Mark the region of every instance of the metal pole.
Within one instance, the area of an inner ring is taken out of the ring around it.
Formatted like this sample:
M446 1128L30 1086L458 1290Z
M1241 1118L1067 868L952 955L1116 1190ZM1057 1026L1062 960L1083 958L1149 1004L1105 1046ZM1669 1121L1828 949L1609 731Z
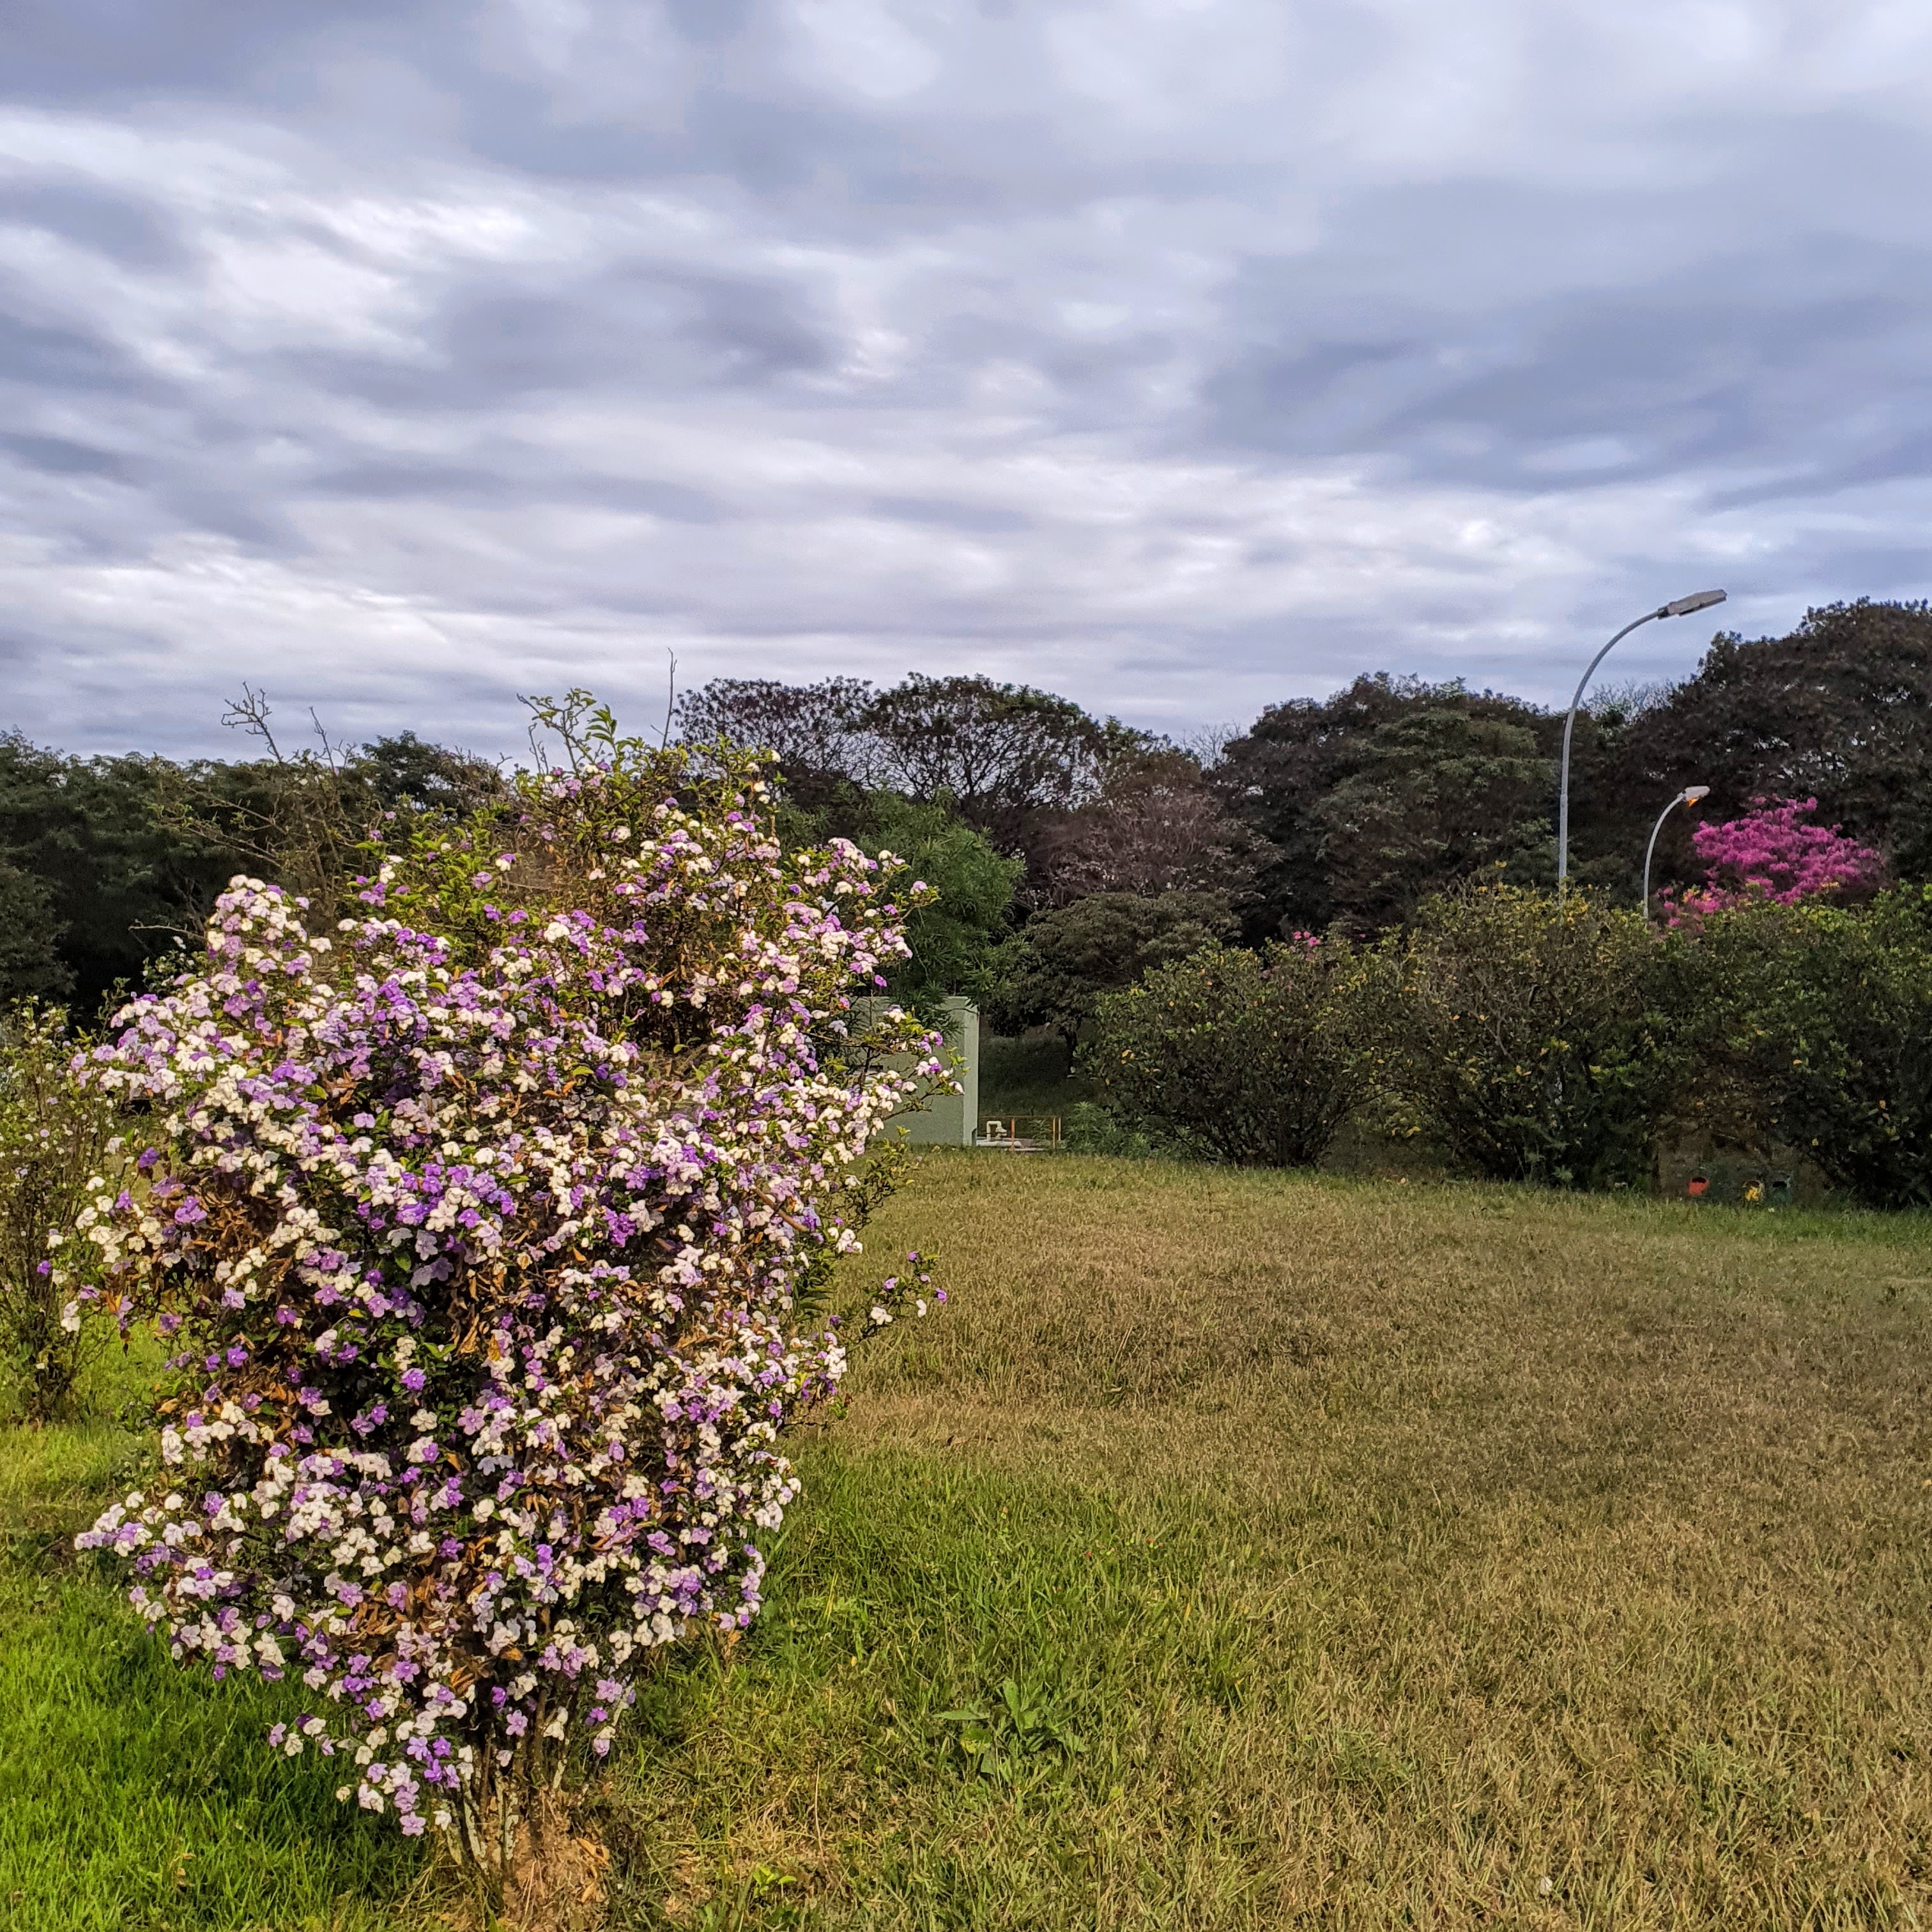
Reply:
M1590 662L1576 687L1566 718L1562 741L1559 798L1558 890L1560 896L1567 890L1568 803L1568 790L1572 736L1575 716L1589 679L1608 652L1624 638L1643 623L1669 614L1663 606L1634 620L1610 638Z
M1726 594L1722 589L1702 592L1670 602L1643 615L1612 636L1592 659L1576 688L1566 719L1562 744L1559 809L1558 890L1560 896L1566 890L1568 862L1568 783L1572 735L1575 716L1590 677L1610 649L1643 622L1665 617L1688 614L1726 602Z
M1647 922L1648 916L1648 902L1652 855L1663 824L1669 812L1684 800L1685 794L1681 792L1666 804L1656 820L1647 847L1643 871L1642 898L1642 914Z
M1687 787L1667 802L1655 822L1647 848L1643 869L1642 898L1642 915L1648 921L1651 872L1654 847L1662 826L1670 812L1680 804L1694 802L1708 795L1708 786Z

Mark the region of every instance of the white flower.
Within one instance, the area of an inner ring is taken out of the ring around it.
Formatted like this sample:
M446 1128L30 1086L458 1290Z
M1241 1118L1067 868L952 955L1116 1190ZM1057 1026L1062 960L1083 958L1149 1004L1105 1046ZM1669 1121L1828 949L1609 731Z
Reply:
M934 1042L910 1019L868 1006L866 1030L900 1056L897 1066L837 1076L812 1064L809 1040L904 944L872 898L876 864L840 842L794 877L764 815L720 821L618 774L559 782L560 824L640 851L601 854L617 892L701 911L718 940L653 956L659 917L635 945L582 907L505 918L501 953L453 958L382 908L346 922L340 976L319 978L296 908L278 891L237 880L217 909L208 967L153 1000L102 1064L108 1090L151 1100L170 1174L207 1175L199 1232L176 1231L177 1196L137 1183L119 1204L100 1181L87 1244L116 1270L116 1316L202 1294L219 1332L190 1316L182 1347L228 1352L231 1325L250 1344L160 1436L176 1494L109 1511L87 1537L148 1565L130 1596L175 1652L296 1676L332 1712L274 1736L365 1767L356 1800L417 1832L460 1816L451 1791L423 1789L422 1746L468 1780L488 1774L490 1756L460 1744L484 1659L530 1658L514 1689L532 1729L566 1735L568 1686L596 1682L602 1745L652 1651L710 1623L743 1628L757 1612L764 1564L752 1538L779 1529L800 1484L776 1446L796 1403L839 1380L845 1349L794 1305L801 1275L827 1249L859 1252L836 1186L882 1123L920 1088ZM370 1311L404 1284L424 1302L462 1309L472 1336L448 1360L449 1401L396 1390L430 1345L370 1336ZM626 1079L656 1051L628 1036L644 1002L677 1016L692 1053L669 1079ZM427 1078L392 1106L355 1055L406 1035ZM415 1627L410 1656L364 1656L359 1626L396 1602ZM731 988L759 1009L697 1025L683 1012ZM866 1328L887 1326L911 1295L897 1279L881 1286ZM459 1550L467 1596L441 1612L434 1586ZM386 1370L383 1433L370 1426L370 1371ZM473 886L482 856L448 841L440 848ZM412 881L410 862L383 861L374 884ZM418 1168L442 1162L439 1186L418 1194Z

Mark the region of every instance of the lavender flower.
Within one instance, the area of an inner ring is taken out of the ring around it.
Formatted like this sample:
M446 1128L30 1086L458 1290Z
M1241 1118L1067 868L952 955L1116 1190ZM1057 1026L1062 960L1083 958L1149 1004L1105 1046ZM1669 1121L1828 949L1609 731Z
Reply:
M864 1190L848 1180L884 1122L938 1078L938 1041L904 1013L853 1005L906 944L880 892L894 868L850 846L784 852L755 757L654 752L614 740L606 764L521 778L515 813L423 832L358 885L363 913L320 936L276 886L237 878L209 920L204 964L120 1013L118 1036L78 1070L106 1094L146 1103L156 1124L137 1190L99 1193L80 1216L118 1321L178 1333L188 1375L160 1432L166 1486L129 1496L77 1540L130 1564L132 1601L180 1658L302 1680L316 1710L271 1737L280 1750L344 1754L356 1768L340 1793L418 1833L428 1820L484 1860L519 1792L578 1737L601 1758L655 1656L698 1628L742 1629L758 1610L768 1534L799 1490L776 1438L793 1414L836 1390L846 1358L837 1330L795 1319L793 1298L831 1256L854 1251Z

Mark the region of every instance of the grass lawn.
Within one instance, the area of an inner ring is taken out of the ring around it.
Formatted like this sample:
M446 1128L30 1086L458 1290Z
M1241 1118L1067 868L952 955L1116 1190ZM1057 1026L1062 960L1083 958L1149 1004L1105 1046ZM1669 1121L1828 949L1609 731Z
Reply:
M632 1748L599 1792L596 1820L616 1856L613 1919L635 1927L1910 1926L1932 1918L1932 1613L1925 1533L1932 1510L1932 1223L1060 1159L934 1154L868 1241L874 1252L939 1240L952 1306L862 1364L846 1414L800 1443L809 1486L776 1552L768 1616L733 1652L695 1652L646 1691ZM0 1922L28 1927L428 1928L440 1895L410 1856L256 1741L269 1700L175 1674L52 1538L105 1492L126 1439L100 1426L6 1442L0 1484L11 1553L0 1578Z

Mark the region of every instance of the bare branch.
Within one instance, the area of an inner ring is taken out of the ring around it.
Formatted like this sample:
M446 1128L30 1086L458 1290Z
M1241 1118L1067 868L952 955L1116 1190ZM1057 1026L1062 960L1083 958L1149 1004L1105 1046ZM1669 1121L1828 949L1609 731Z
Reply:
M272 710L264 692L244 683L241 698L229 701L220 720L224 726L262 740L276 763L286 763L268 723Z

